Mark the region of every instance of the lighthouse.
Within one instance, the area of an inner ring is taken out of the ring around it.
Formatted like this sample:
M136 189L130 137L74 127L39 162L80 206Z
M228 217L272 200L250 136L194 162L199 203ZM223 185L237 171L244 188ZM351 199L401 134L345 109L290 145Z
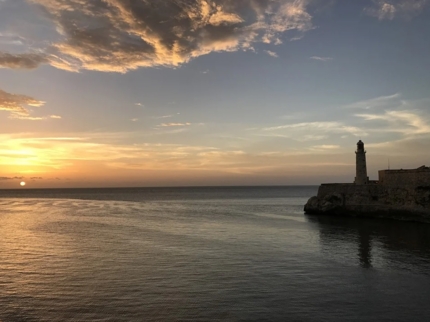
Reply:
M361 185L368 184L369 180L368 175L367 177L366 156L366 152L364 149L364 144L360 139L357 144L356 159L356 175L354 183L357 185Z

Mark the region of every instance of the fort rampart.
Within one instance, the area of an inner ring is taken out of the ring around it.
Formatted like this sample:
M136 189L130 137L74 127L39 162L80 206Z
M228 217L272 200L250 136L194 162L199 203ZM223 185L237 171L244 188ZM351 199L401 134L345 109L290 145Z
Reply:
M417 169L407 170L399 169L401 170L381 170L378 172L379 176L379 184L387 186L423 186L430 185L430 168L424 166Z

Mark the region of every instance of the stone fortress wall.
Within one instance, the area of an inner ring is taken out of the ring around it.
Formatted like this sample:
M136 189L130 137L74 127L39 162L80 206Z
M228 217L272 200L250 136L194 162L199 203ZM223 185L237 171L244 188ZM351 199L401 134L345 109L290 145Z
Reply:
M387 186L430 186L430 168L423 166L417 169L405 170L402 169L398 170L379 170L379 184Z
M421 166L423 167L415 169L385 170L379 170L379 181L370 181L366 184L345 183L321 184L319 189L318 196L323 196L340 192L345 195L351 195L357 193L361 194L365 192L371 195L375 195L390 188L403 188L408 190L415 189L419 187L428 187L430 190L430 167Z
M338 194L346 198L356 194L376 195L380 192L381 186L374 184L365 185L347 184L321 184L318 191L318 197L323 197L329 195Z

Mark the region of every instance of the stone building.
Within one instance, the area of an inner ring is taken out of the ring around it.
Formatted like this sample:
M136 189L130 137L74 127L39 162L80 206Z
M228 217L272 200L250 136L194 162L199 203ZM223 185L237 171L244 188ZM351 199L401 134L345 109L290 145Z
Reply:
M381 170L378 172L379 178L379 184L389 186L413 186L417 187L430 185L430 167L422 166L420 168L414 169L387 170Z

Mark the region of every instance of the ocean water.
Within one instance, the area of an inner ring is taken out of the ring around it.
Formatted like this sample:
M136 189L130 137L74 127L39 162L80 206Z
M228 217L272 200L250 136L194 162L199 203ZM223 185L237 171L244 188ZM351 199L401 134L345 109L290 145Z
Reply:
M0 190L0 321L326 321L430 321L430 225L386 220L305 216L302 207L309 197L316 194L317 187L235 187L229 188L150 188L114 189Z

